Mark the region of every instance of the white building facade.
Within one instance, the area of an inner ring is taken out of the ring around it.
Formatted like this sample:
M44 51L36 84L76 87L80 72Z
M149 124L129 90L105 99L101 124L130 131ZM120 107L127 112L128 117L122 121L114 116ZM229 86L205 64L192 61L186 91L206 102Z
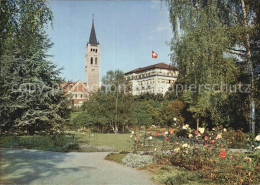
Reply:
M125 73L125 79L127 80L128 84L128 85L125 92L130 93L133 95L139 95L147 93L156 94L163 94L163 95L167 92L169 87L172 87L175 82L177 79L179 73L178 69L174 67L164 63L158 63L158 64L136 69Z

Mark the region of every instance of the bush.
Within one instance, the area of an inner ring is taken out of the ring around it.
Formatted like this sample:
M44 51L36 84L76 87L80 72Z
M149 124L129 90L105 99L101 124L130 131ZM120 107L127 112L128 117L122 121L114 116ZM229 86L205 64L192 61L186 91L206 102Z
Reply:
M111 153L107 155L105 159L108 160L113 161L118 163L122 163L122 159L127 155L127 153L123 153L119 152L121 153Z
M122 163L128 166L135 168L142 168L148 166L148 165L153 163L153 158L154 160L153 156L147 155L143 155L128 153L130 154L128 154L122 159Z
M200 172L205 178L213 180L220 183L237 184L246 184L259 183L259 173L260 169L257 164L259 164L259 153L246 154L242 153L232 153L223 149L216 149L205 147L199 148L195 148L191 147L189 148L181 148L172 154L170 160L173 165L186 168L185 169L190 171L199 170Z
M79 144L75 143L67 143L65 146L65 152L77 151L81 151L81 148Z
M169 166L165 165L167 166L162 166L160 170L154 177L155 180L163 184L168 185L172 185L179 184L177 185L186 184L190 184L194 185L199 184L213 184L213 181L205 179L202 174L198 171L189 171L179 168L177 168L173 166ZM216 184L215 181L214 184Z
M113 147L106 146L102 146L86 145L82 145L81 147L82 151L87 152L111 152L115 151L115 148Z

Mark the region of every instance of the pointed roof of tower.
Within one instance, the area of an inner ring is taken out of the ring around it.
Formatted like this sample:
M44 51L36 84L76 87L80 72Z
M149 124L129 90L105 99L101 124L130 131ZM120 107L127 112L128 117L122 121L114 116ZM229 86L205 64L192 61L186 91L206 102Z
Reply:
M88 43L94 46L99 45L99 42L97 41L96 36L94 24L94 19L92 19L92 27L90 35L89 42Z

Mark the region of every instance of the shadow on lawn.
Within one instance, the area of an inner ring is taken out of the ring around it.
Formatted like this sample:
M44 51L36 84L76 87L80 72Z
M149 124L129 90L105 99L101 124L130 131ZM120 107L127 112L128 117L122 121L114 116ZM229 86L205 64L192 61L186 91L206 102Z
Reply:
M43 178L44 182L48 182L49 178L61 174L71 176L71 173L76 172L83 170L89 174L89 171L96 169L92 167L80 166L72 167L68 167L68 165L64 164L66 158L70 157L68 153L64 153L41 151L32 150L16 149L0 149L0 184L27 184L31 183L36 180ZM87 178L87 176L84 177Z

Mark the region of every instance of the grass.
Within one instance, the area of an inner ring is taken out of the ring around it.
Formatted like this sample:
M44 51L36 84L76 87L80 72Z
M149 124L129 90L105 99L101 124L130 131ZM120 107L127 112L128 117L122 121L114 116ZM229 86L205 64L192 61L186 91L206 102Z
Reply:
M31 136L1 136L0 139L0 147L7 148L20 148L33 149L51 151L62 152L66 151L66 145L69 143L73 143L74 141L73 137L70 135L57 135L53 136L47 135L33 135Z
M106 155L108 156L104 159L116 162L122 164L122 159L128 154L126 153L112 153L108 155Z
M75 136L76 138L80 144L88 144L97 146L101 146L103 145L113 147L117 150L115 151L129 151L131 150L130 135L131 134L103 134L99 133L83 132L69 132L76 135Z
M50 151L65 152L69 150L67 148L71 142L72 143L83 145L87 144L97 146L105 146L114 147L116 151L131 151L130 134L105 134L85 132L80 132L72 131L61 135L57 135L53 136L47 135L20 136L0 136L0 147L7 148L22 148L42 150ZM77 150L80 151L82 150Z

